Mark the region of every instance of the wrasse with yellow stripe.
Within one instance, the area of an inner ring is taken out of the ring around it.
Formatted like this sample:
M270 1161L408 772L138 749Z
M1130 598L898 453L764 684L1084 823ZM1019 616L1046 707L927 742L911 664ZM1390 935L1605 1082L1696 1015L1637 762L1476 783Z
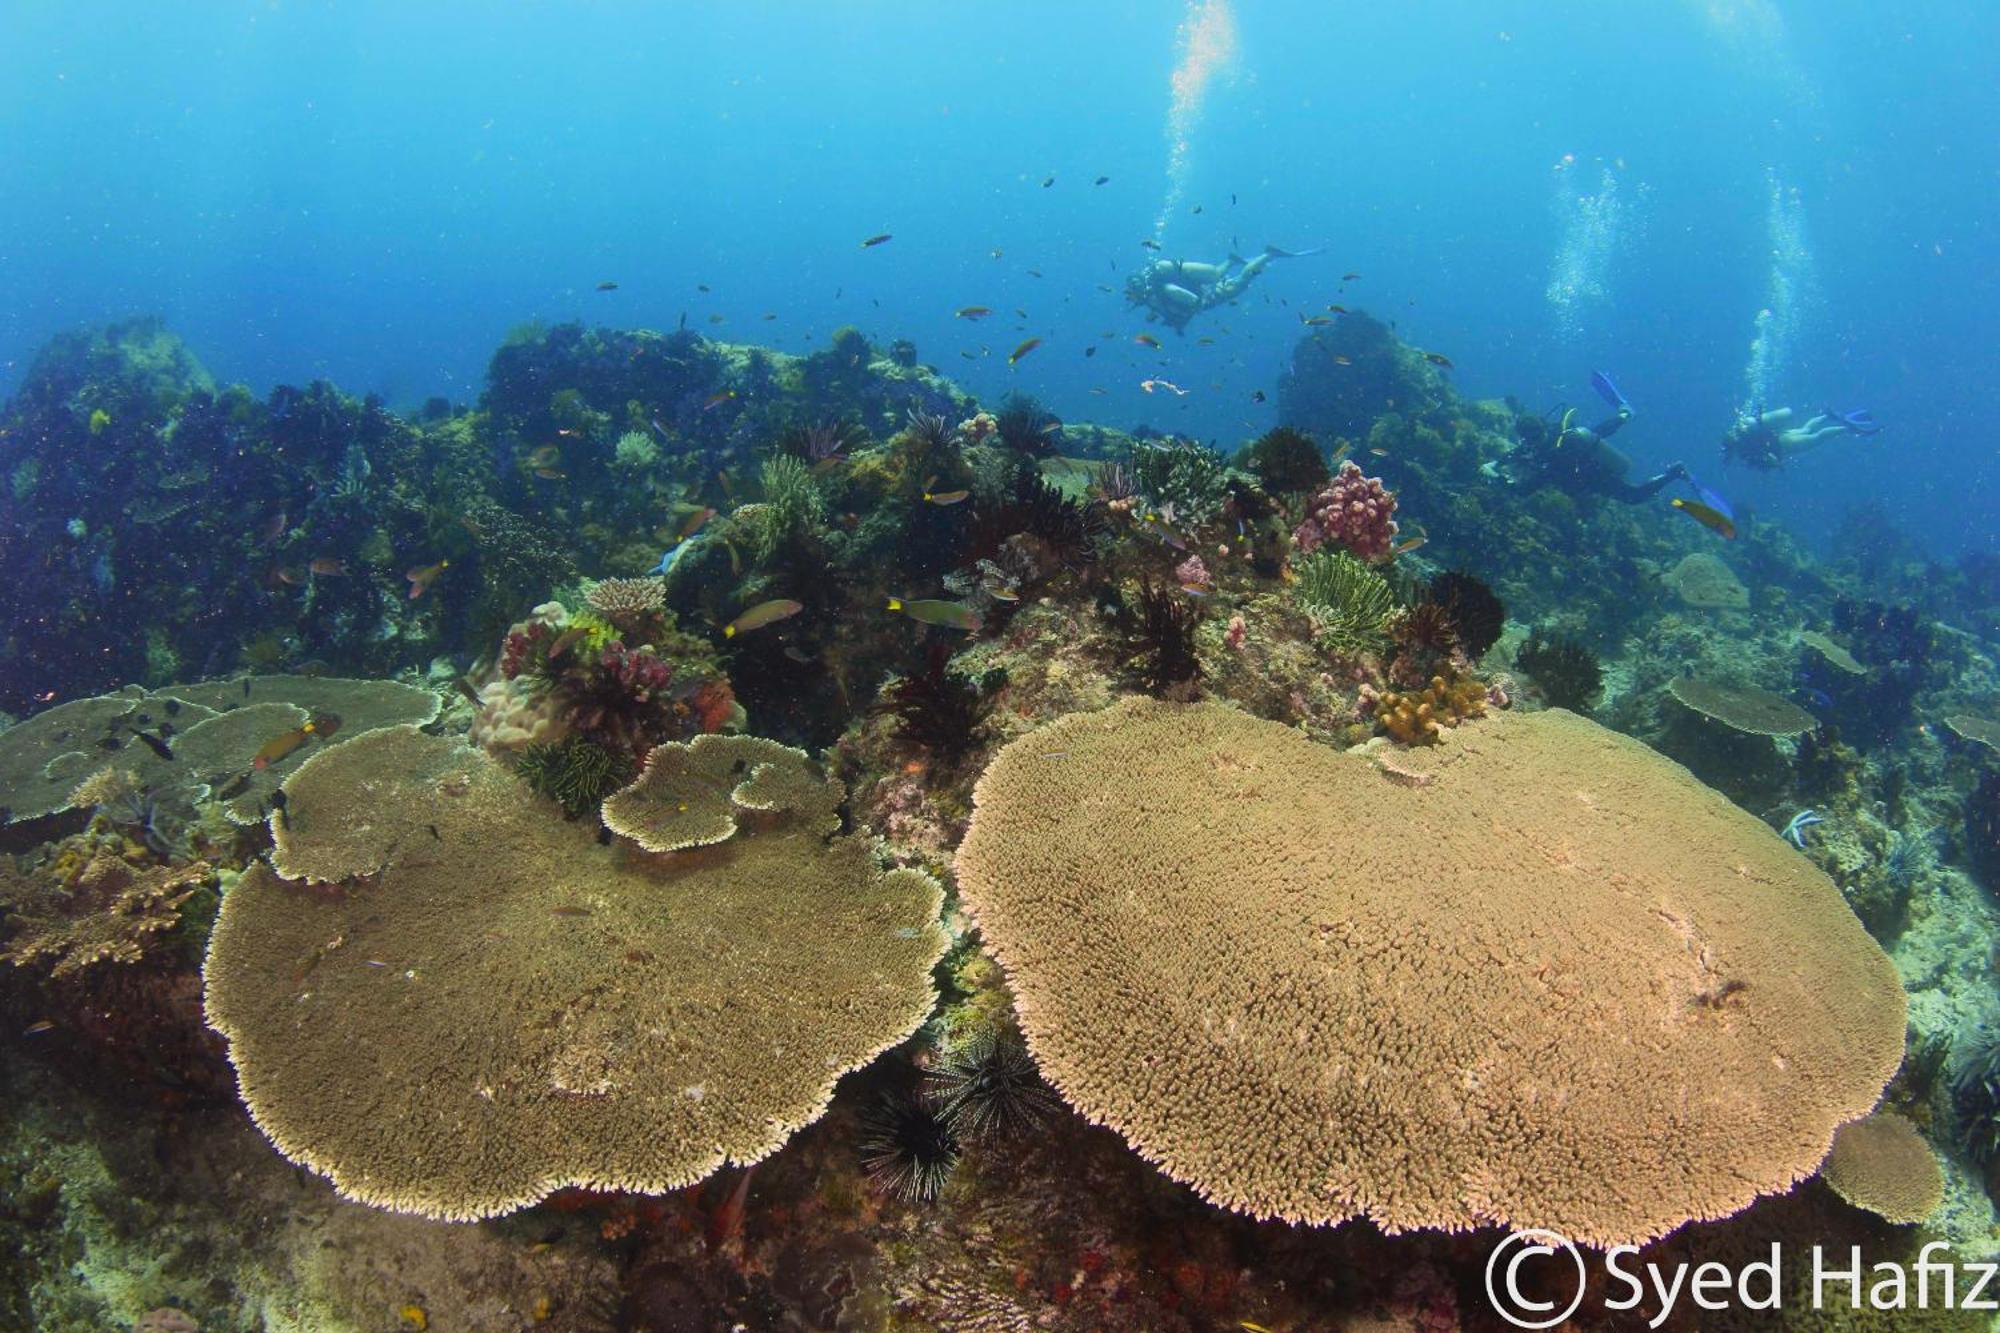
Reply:
M1043 340L1037 336L1026 340L1017 346L1006 360L1011 367L1016 364L1023 358L1040 346Z
M960 603L940 600L912 600L890 597L887 602L887 610L902 613L919 622L969 632L977 632L982 624L980 616L970 608Z
M1711 506L1697 501L1677 497L1670 501L1671 505L1724 538L1732 540L1737 536L1737 527L1730 518Z
M788 599L773 599L749 608L724 628L723 634L726 639L732 639L738 635L778 622L797 614L804 609L803 603Z

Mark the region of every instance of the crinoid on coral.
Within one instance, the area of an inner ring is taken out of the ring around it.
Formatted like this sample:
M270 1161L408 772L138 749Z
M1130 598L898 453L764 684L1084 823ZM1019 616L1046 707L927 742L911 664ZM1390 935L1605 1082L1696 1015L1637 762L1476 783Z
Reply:
M1139 686L1154 697L1187 699L1195 695L1202 671L1195 644L1195 632L1202 618L1196 601L1172 586L1156 584L1148 577L1142 580L1127 614L1129 621L1124 642L1125 663Z
M1953 1109L1959 1138L1969 1156L1983 1168L2000 1160L2000 1029L1982 1026L1965 1039L1962 1051L1953 1062L1957 1069L1951 1085Z
M915 456L930 459L938 459L955 447L959 428L943 413L926 412L919 407L913 407L907 412L905 430L906 440Z
M784 432L779 439L778 453L811 467L827 465L843 460L864 437L859 427L847 420L835 418L795 425Z
M1431 745L1440 741L1440 726L1455 726L1485 713L1488 691L1486 683L1470 676L1447 677L1435 675L1426 688L1405 692L1386 691L1373 696L1373 716L1380 729L1404 745Z
M1061 421L1032 396L1015 390L1003 398L994 417L994 435L1003 448L1025 457L1038 459L1051 457L1058 453L1062 440Z
M1597 655L1581 642L1563 635L1545 635L1537 628L1516 654L1517 665L1531 677L1549 706L1586 714L1594 704L1602 686L1602 669Z
M527 745L515 758L515 769L533 790L556 801L572 818L595 809L610 794L629 783L634 775L635 765L629 750L613 749L580 736L571 736L557 743Z
M1306 555L1294 566L1293 596L1313 619L1316 641L1330 651L1349 656L1382 647L1386 642L1385 625L1395 606L1395 597L1386 580L1346 550L1324 547Z
M599 580L591 584L585 593L584 600L590 611L618 630L621 635L636 642L649 642L666 624L664 612L664 583L659 577L649 576L636 578L615 578Z
M1039 1070L1018 1033L985 1026L947 1053L927 1077L926 1092L944 1123L961 1138L1010 1138L1043 1128L1054 1117L1062 1113L1062 1104L1040 1076Z
M1120 512L1129 511L1139 496L1139 483L1131 468L1115 460L1099 464L1092 472L1089 490L1092 496Z
M858 1147L864 1167L876 1188L911 1204L931 1202L940 1194L957 1165L960 1154L959 1139L940 1108L915 1092L904 1090L883 1095L864 1118Z
M1031 467L1011 470L1001 481L995 494L982 494L975 504L965 552L966 560L998 559L1008 546L1023 547L1043 578L1063 570L1079 570L1096 562L1111 530L1103 501L1070 499Z
M1175 437L1134 443L1127 460L1142 495L1153 508L1170 517L1171 524L1185 531L1201 528L1220 517L1231 495L1231 478L1222 457L1196 440Z
M924 750L942 764L955 764L974 748L980 739L991 705L974 680L949 668L950 650L942 641L933 640L928 647L924 670L888 681L870 713L895 718L899 739Z
M1428 600L1444 608L1454 629L1459 645L1469 660L1476 663L1499 639L1505 628L1506 610L1502 601L1485 582L1470 574L1459 571L1447 571L1430 579L1427 589Z
M552 602L536 608L530 619L510 630L503 644L500 674L508 689L482 691L482 715L473 726L478 739L492 749L517 749L527 744L551 744L572 733L603 747L628 754L635 764L653 745L723 728L735 714L734 698L710 644L673 629L661 614L647 647L629 648L608 622L588 610L573 616Z
M1396 661L1391 674L1396 680L1424 679L1442 668L1451 666L1460 649L1457 627L1446 607L1426 597L1390 616L1386 628L1396 648Z
M1270 493L1297 494L1313 491L1327 482L1332 476L1324 453L1309 434L1281 424L1243 448L1236 458L1236 466L1250 472Z
M759 471L763 497L757 530L753 535L759 561L767 562L812 540L825 516L825 502L810 465L788 454L779 454L766 460Z
M1478 742L1380 755L1344 753L1224 704L1175 705L1129 697L1100 712L1070 714L1003 748L983 772L955 866L963 902L1002 968L1039 1067L1063 1099L1213 1203L1255 1216L1322 1225L1366 1215L1384 1230L1544 1227L1588 1245L1637 1244L1788 1190L1820 1165L1838 1127L1871 1110L1904 1056L1908 1008L1898 969L1856 920L1829 878L1742 811L1639 742L1562 711L1496 713L1479 725Z

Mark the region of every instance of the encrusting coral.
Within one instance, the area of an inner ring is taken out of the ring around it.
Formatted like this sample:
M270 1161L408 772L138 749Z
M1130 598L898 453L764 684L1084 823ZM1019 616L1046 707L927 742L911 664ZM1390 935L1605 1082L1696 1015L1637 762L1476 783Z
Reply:
M1587 1243L1644 1242L1693 1219L1725 1216L1817 1169L1838 1126L1869 1111L1903 1056L1905 1004L1897 973L1824 875L1748 816L1642 745L1566 713L1499 714L1451 747L1398 752L1395 773L1221 705L1180 706L1130 698L1099 714L1073 715L1012 742L986 769L956 866L962 894L1015 991L1022 1029L1043 1072L1070 1104L1216 1203L1258 1216L1325 1224L1364 1214L1388 1230L1540 1225Z
M1935 1153L1910 1121L1892 1112L1880 1111L1841 1127L1820 1173L1830 1187L1847 1202L1872 1212L1895 1224L1919 1223L1936 1209L1944 1196L1944 1175Z
M567 1185L658 1193L693 1183L725 1163L759 1161L824 1111L836 1080L914 1032L935 1002L931 971L945 951L939 884L915 870L881 871L864 839L826 837L822 814L761 816L757 835L686 853L647 855L621 842L601 846L587 823L563 820L501 764L464 743L403 728L316 755L289 783L283 864L345 871L337 887L310 887L256 866L225 896L204 967L208 1021L227 1038L245 1106L277 1148L363 1202L438 1218L469 1219L516 1209ZM789 782L747 794L766 809L798 793Z

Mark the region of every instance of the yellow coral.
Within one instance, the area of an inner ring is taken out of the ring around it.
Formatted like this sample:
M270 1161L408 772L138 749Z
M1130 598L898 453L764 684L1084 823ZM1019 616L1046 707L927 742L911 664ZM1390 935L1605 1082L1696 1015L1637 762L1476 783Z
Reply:
M1403 745L1425 745L1438 743L1440 725L1458 725L1470 718L1482 715L1486 708L1487 690L1484 682L1469 675L1449 679L1442 675L1433 677L1427 689L1408 692L1385 692L1379 696L1374 713L1380 728Z

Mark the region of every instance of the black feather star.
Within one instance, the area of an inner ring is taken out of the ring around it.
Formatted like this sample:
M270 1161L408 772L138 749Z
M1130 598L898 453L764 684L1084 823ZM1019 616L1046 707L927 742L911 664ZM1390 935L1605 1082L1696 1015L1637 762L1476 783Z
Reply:
M928 1094L945 1124L963 1138L1011 1137L1042 1128L1060 1109L1059 1101L1043 1079L1020 1037L983 1030L948 1055L928 1077Z

